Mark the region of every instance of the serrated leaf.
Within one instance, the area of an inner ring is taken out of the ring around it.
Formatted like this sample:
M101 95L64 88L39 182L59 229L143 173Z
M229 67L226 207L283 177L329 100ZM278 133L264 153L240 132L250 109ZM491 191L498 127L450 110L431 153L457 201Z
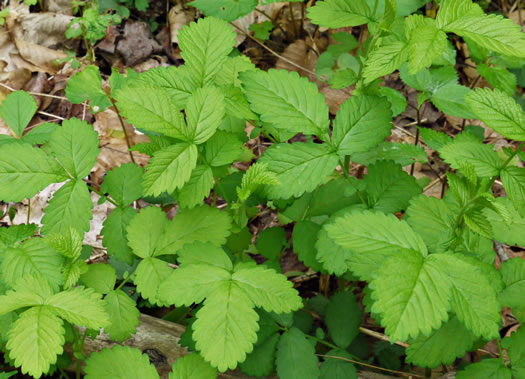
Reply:
M104 331L109 334L110 338L117 341L122 342L134 334L139 323L140 312L136 307L135 301L131 299L128 295L121 290L112 290L104 297L104 308L109 317L110 324L105 327Z
M320 271L323 267L318 263L316 258L317 252L315 245L321 226L313 222L306 220L303 221L300 221L295 224L292 235L293 247L294 251L297 255L299 260L309 267L311 267L315 271Z
M306 192L312 191L328 177L334 170L338 162L338 156L325 144L301 143L294 143L290 144L278 144L273 146L264 153L258 162L267 164L269 171L275 173L280 184L267 187L267 193L270 198L280 198L285 199L293 196L297 197Z
M497 88L501 90L505 93L510 96L516 91L517 79L515 75L503 67L499 66L489 66L485 64L479 64L477 68L480 75L487 80L492 87Z
M195 242L190 244L186 244L183 249L179 251L178 260L181 265L200 264L209 265L225 269L227 271L231 271L233 267L231 260L222 248L214 245L209 242Z
M494 150L493 146L474 141L475 140L455 140L441 148L439 152L446 162L451 165L454 169L462 169L462 163L466 161L472 164L477 175L481 177L489 177L499 175L499 170L502 165L502 161L498 155Z
M249 168L242 177L241 186L237 188L237 194L240 202L246 201L253 192L258 188L263 185L277 185L280 183L278 179L276 174L272 172L267 169L267 164L263 163L259 161L249 167Z
M229 22L233 21L252 12L258 4L258 0L226 0L219 2L212 0L193 0L189 5L193 6L200 10L207 16L211 16L219 18Z
M137 128L152 132L160 133L166 136L183 140L187 139L185 132L186 127L183 115L180 111L180 106L174 102L168 91L158 88L140 87L142 88L126 88L116 92L115 99L118 101L117 106L121 113L130 123L134 124Z
M181 207L186 208L191 208L202 203L203 199L209 196L210 192L213 187L214 183L213 173L211 167L204 165L197 165L195 169L192 172L189 181L177 192L176 197Z
M30 198L50 184L56 182L60 182L67 179L64 172L56 161L44 153L41 149L35 148L27 144L10 143L2 146L2 157L0 160L0 199L4 201L11 201L18 202L25 198Z
M34 287L32 288L15 288L15 291L9 291L4 295L0 296L1 303L0 304L0 315L4 315L20 308L36 306L44 304L46 298L52 295L52 290L48 282L42 276L38 277L38 276L27 275L19 279L16 287L19 287L21 281L26 282L22 284L28 283Z
M384 98L367 96L352 96L343 103L334 122L334 126L332 140L336 147L339 155L350 155L354 153L367 151L381 142L390 134L392 115L389 102Z
M134 254L142 258L145 258L155 256L159 248L159 242L169 224L166 214L159 208L155 207L146 207L130 221L127 230L127 235L128 243Z
M322 265L325 270L338 276L341 276L349 270L350 270L350 265L347 260L353 255L352 251L344 248L334 242L328 235L326 228L330 221L328 221L319 232L315 247L317 250L317 254L316 258ZM359 272L360 277L366 276L370 278L371 276L369 268L365 271L369 274L365 274L362 270L357 269L355 272Z
M325 0L316 3L316 5L308 8L308 17L311 19L313 23L322 27L337 28L351 26L356 26L368 23L370 21L371 13L370 9L366 2L362 0L349 1L341 0Z
M474 259L470 260L461 255L445 254L434 254L432 256L440 267L446 267L445 273L449 278L452 285L452 309L456 314L459 320L477 337L483 337L488 340L492 339L497 337L498 333L500 318L500 306L496 297L496 292L483 272L479 267L478 261Z
M463 217L463 220L468 228L474 232L486 238L491 239L493 238L492 228L488 220L481 211L473 211L465 213Z
M111 348L105 348L99 352L92 353L86 361L84 370L86 374L86 379L97 379L102 377L106 378L121 379L158 379L159 376L155 367L151 364L147 355L142 353L139 349L123 346L116 345Z
M518 258L514 258L502 263L501 270L502 277L505 284L505 289L499 294L498 298L503 305L506 306L511 307L515 316L522 322L525 320L525 304L523 300L523 292L525 289L525 260Z
M205 143L205 154L206 160L210 166L216 167L230 164L239 159L239 158L242 153L243 142L236 135L222 131L218 131Z
M320 366L320 379L357 379L358 377L357 371L354 365L350 361L354 359L351 354L343 350L336 350L334 349L325 354L324 361Z
M180 188L190 179L191 173L196 165L198 153L196 145L185 143L179 143L156 152L151 159L147 167L146 173L144 177L144 189L146 195L158 196L163 192L173 192L175 189Z
M172 371L169 375L169 379L214 379L218 376L216 370L197 353L191 353L180 358L172 365Z
M384 86L379 88L379 92L381 96L386 97L389 102L391 106L392 117L395 117L399 115L404 112L407 107L407 100L404 94L401 93L401 92L389 87Z
M43 225L41 230L41 234L66 233L72 228L82 235L89 230L90 226L89 222L92 217L93 204L86 183L79 179L77 180L72 180L63 185L59 190L55 192L52 198L45 209L45 213L41 221Z
M196 348L200 351L201 355L220 371L223 372L228 369L234 369L239 361L243 361L247 353L251 352L257 337L256 332L259 328L257 322L259 316L252 308L251 302L233 282L224 282L223 287L206 300L203 307L196 314L197 319L193 325L193 337L196 343Z
M468 365L465 369L456 373L456 379L476 379L482 377L498 379L512 379L512 371L499 359L486 359L479 362Z
M87 287L92 288L96 291L101 294L106 294L113 290L117 278L115 269L109 264L98 263L88 265L87 271L81 275L80 279Z
M159 296L159 287L162 282L171 275L173 270L169 268L166 262L156 258L148 257L142 260L137 267L133 280L137 287L137 291L141 294L141 296L149 301L153 304L160 306L164 305Z
M190 140L195 144L202 144L212 136L219 125L225 114L224 103L224 96L218 88L214 87L199 88L192 94L188 100L185 111L188 127L187 133Z
M500 15L492 14L487 15L465 16L460 18L442 27L444 31L454 33L465 38L469 38L482 47L486 48L500 54L519 57L525 57L525 37L522 32L520 27L511 20Z
M367 60L366 60L363 72L364 83L366 84L370 83L376 79L391 73L402 66L408 59L408 50L407 45L405 42L394 40L395 41L390 41L378 46L371 51Z
M501 179L506 192L508 197L512 202L515 208L523 218L525 215L525 169L518 167L506 167L501 173Z
M277 374L283 379L315 379L319 378L320 373L318 365L318 360L315 354L315 350L311 343L307 340L305 335L298 329L293 327L281 335L279 342L276 357Z
M143 191L142 184L144 169L134 163L128 163L114 168L105 175L104 180L101 186L101 191L110 195L113 200L123 207L125 207L141 197Z
M366 152L356 153L352 155L352 161L361 164L368 166L382 160L388 160L404 166L410 165L417 162L426 163L428 159L426 152L421 146L402 142L396 143L386 141Z
M387 214L397 212L406 209L411 198L421 193L422 189L417 183L415 179L402 170L401 166L389 161L380 161L369 167L368 172L364 180L367 190L369 207Z
M19 225L13 225L6 227L0 228L0 245L3 249L3 247L12 247L17 242L22 241L34 235L38 228L37 224L21 224Z
M159 243L159 247L156 251L155 255L171 254L175 254L186 244L192 243L196 241L209 242L216 246L221 246L226 242L226 238L230 235L230 230L232 226L232 221L230 215L226 212L205 205L188 209L181 209L173 220L168 226Z
M225 86L220 88L220 90L224 95L225 114L231 117L235 117L239 119L244 119L253 120L258 117L251 111L250 106L241 88L236 87L229 85L231 86Z
M202 87L210 83L225 62L228 55L232 50L235 42L235 35L232 27L222 20L211 17L201 19L196 23L192 22L181 30L178 36L181 55L185 62L187 69L198 85Z
M470 0L445 0L441 2L436 18L437 26L441 29L446 27L453 22L463 17L468 16L483 16L483 11L479 5L475 4Z
M55 363L59 354L62 354L65 341L63 323L61 319L53 313L53 311L44 306L37 306L25 311L12 326L8 336L7 348L9 349L9 355L17 367L21 367L22 373L31 375L38 378L43 374L48 372L50 365Z
M435 91L433 93L430 100L438 109L446 114L456 117L466 118L469 119L474 117L474 115L470 110L465 101L465 96L473 91L469 88L455 83L451 83L446 85L441 86Z
M112 105L106 93L102 88L102 78L99 70L97 66L87 66L81 71L72 76L68 81L66 88L66 97L74 104L80 104L89 99L91 111L99 112L104 110Z
M46 301L46 305L52 308L54 312L64 319L73 324L80 326L85 326L91 329L98 329L105 326L109 323L109 319L107 313L105 312L103 303L101 299L101 294L97 293L94 289L81 287L74 288L60 292L52 296Z
M252 110L261 115L261 121L272 124L277 128L285 129L291 132L323 136L327 135L329 126L328 111L324 96L320 94L315 84L300 76L295 72L289 72L285 70L276 70L272 69L267 72L261 71L246 71L239 74L247 98L251 105Z
M497 89L492 90L479 88L465 97L467 103L478 118L497 132L508 138L520 141L525 141L525 115L521 107L509 96Z
M301 298L298 296L298 292L293 287L292 282L288 281L285 276L278 274L272 269L268 269L263 266L252 267L237 265L234 269L232 280L257 307L262 307L266 312L287 313L301 308L302 304Z
M1 264L2 281L11 286L14 286L18 279L28 275L34 275L39 274L46 278L56 291L63 282L63 277L61 271L62 264L64 259L57 251L50 246L42 238L33 238L14 248L10 248L5 251Z
M25 128L29 123L38 109L35 99L28 92L20 91L15 91L6 96L5 99L1 102L0 109L0 115L18 139L22 134Z
M437 367L442 364L446 365L450 365L458 358L463 356L467 351L471 349L476 339L474 335L459 321L457 317L452 317L438 329L432 331L430 335L426 336L422 335L410 343L410 346L406 349L407 357L407 361L421 367L428 367L432 368Z
M240 55L235 57L228 57L224 64L222 68L217 74L215 79L215 83L220 86L227 86L231 85L237 87L241 87L241 82L238 77L240 72L247 71L255 71L256 67L247 56Z
M412 31L408 44L408 55L409 69L411 74L414 74L431 65L433 61L442 55L446 48L447 38L446 34L435 26L434 23L424 23Z
M337 346L345 349L350 345L353 340L359 333L359 327L361 323L362 316L362 312L356 301L355 297L351 292L348 291L344 292L338 292L331 297L326 312L325 321L330 336Z
M261 377L271 375L275 369L275 355L276 349L280 336L277 332L260 342L260 337L252 352L248 354L245 361L240 363L239 366L243 372L249 375Z
M387 260L377 271L376 275L369 285L373 290L372 295L375 301L372 307L372 312L381 314L381 322L385 327L385 332L391 339L404 341L411 337L415 337L421 334L428 334L434 329L439 327L448 317L447 313L449 306L451 291L449 279L442 270L442 264L435 259L436 253L425 258L418 252L405 250Z
M51 150L58 160L70 175L77 179L81 179L88 175L95 164L98 155L100 151L98 147L99 143L98 139L98 135L87 122L72 118L63 122L62 127L57 129L51 137L49 144Z
M510 212L512 222L510 224L506 221L497 213L491 209L485 209L484 211L485 215L491 224L494 237L495 240L501 243L505 243L509 245L514 245L525 246L525 236L522 231L525 229L525 219L519 215L512 205L509 199L501 197L496 199L496 201Z
M132 264L134 259L133 253L128 245L127 233L127 229L131 221L138 212L133 208L127 207L125 208L117 208L112 211L103 223L103 227L100 234L103 236L102 245L107 248L109 256L115 258L128 264Z

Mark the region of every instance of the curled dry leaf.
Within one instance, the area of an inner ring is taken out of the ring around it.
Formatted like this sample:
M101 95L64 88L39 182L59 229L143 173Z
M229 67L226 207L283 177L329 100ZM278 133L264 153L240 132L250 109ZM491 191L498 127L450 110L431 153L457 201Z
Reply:
M21 15L17 23L14 28L14 33L17 38L45 47L50 48L61 46L66 40L65 33L69 23L74 17L50 12L46 12L44 13L33 13Z
M67 54L62 51L51 49L38 45L16 38L15 39L15 44L21 57L25 60L39 68L39 71L47 72L52 74L56 73L59 68L59 66L52 62L58 59L62 59L67 57Z
M170 32L170 38L172 43L178 43L178 34L181 29L186 25L190 23L195 17L195 8L191 7L183 8L182 4L178 4L171 8L168 15L168 19Z

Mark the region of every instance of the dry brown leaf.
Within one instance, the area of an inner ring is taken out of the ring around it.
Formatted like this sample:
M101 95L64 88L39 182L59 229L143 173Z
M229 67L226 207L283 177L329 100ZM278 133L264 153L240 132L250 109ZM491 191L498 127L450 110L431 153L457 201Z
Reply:
M182 4L177 4L171 8L168 15L168 19L170 32L170 38L172 43L178 43L178 34L183 27L191 22L195 17L195 8L191 7L183 8Z
M66 15L73 15L73 11L72 0L46 0L45 3L47 10L51 12L54 12Z
M46 12L44 13L33 13L21 15L19 18L19 22L14 26L14 33L17 38L42 46L50 48L62 46L67 39L66 38L65 33L69 24L74 17L55 13Z
M54 50L15 38L15 44L21 57L38 68L38 71L45 72L52 74L56 73L60 67L52 62L58 59L62 59L67 57L67 54L62 51Z

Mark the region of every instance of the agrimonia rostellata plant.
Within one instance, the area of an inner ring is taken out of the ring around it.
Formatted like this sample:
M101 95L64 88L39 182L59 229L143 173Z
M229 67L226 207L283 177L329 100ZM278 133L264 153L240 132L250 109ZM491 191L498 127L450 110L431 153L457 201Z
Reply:
M510 307L518 322L525 322L525 261L512 257L495 269L493 241L524 246L525 204L525 170L520 163L525 135L525 115L512 96L515 90L509 69L521 65L525 56L525 36L508 18L486 14L470 0L443 0L434 19L411 13L416 10L392 0L366 1L322 0L308 10L308 17L317 25L332 28L367 25L369 34L353 59L347 57L353 36L338 35L338 47L329 49L316 69L333 87L356 85L331 122L325 99L313 83L295 73L279 70L260 71L244 56L232 56L235 35L230 24L210 16L183 28L178 37L184 65L123 74L113 70L106 89L97 66L88 66L71 78L65 93L73 104L88 101L93 114L111 108L149 137L151 142L130 146L130 160L136 151L152 157L144 169L132 161L108 172L100 186L87 180L99 154L97 134L88 123L75 119L41 125L23 133L38 107L29 93L13 92L1 103L0 114L13 134L0 138L0 199L9 203L28 199L52 183L64 183L46 206L40 228L31 224L0 229L0 320L4 326L0 339L11 364L36 378L64 365L63 344L71 342L76 360L84 360L87 377L158 378L156 370L139 350L118 346L84 357L83 342L103 328L113 341L122 342L131 337L139 323L137 299L124 289L133 285L144 304L184 310L188 326L180 341L194 353L175 362L170 378L184 378L190 370L205 378L238 366L247 374L261 376L277 372L280 378L358 377L354 364L366 363L352 347L358 339L363 312L352 290L364 286L362 305L392 342L403 341L405 362L429 369L448 364L494 339L500 348L500 356L473 363L457 373L457 378L523 377L525 364L525 334L522 327L505 339L500 337L502 307ZM447 175L448 189L442 199L422 195L426 182L410 176L404 168L429 160L422 146L384 141L391 133L392 117L404 111L406 100L401 93L380 85L384 76L398 70L404 83L418 91L417 122L422 106L433 106L449 116L479 120L508 139L520 142L518 146L497 151L472 126L453 137L419 125L417 135L451 167ZM299 260L324 276L337 277L338 292L302 299L282 271L278 261L289 243L283 227L263 229L253 247L248 223L263 209L277 209L281 225L294 223L291 241ZM90 191L114 206L101 231L110 263L85 264L91 248L81 242L89 227L93 205ZM473 89L459 84L455 63L454 35L464 38L480 73L495 89ZM247 147L246 121L255 126L249 135L273 142L258 158ZM349 176L351 163L368 166L363 179ZM507 196L496 197L492 186L500 180ZM267 259L258 265L248 253L256 251ZM383 342L373 347L377 354L393 347ZM178 206L176 215L169 220L164 209ZM254 161L246 171L233 163ZM148 206L137 208L139 198Z

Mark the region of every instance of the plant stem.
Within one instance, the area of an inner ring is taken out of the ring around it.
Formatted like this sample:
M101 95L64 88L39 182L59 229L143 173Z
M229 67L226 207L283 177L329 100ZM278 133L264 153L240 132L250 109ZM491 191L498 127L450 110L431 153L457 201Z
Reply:
M417 124L416 129L416 133L414 145L417 146L419 142L420 129L419 131L419 129L421 121L420 107L417 107L416 112L416 118ZM414 162L411 166L410 171L410 175L413 175L414 173L415 168L415 164Z
M496 340L499 352L500 358L501 361L504 366L505 364L505 362L503 353L503 349L501 344L501 340L499 339Z
M255 11L263 15L271 21L274 26L279 28L285 37L289 37L288 36L286 32L278 22L264 11L260 9L256 8Z
M290 14L292 26L293 32L294 30L294 34L296 41L299 37L299 33L297 30L297 28L295 18L293 11L293 6L291 2L288 3Z
M131 160L134 164L135 162L133 155L131 150L130 152L131 146L125 125L120 113L119 109L117 107L115 102L112 98L108 96L117 115L123 131L128 148L128 152Z
M102 197L105 197L109 202L117 207L119 207L119 204L118 204L113 200L107 196L105 195L100 191L96 189L90 185L86 183L89 189L97 194Z
M501 174L501 173L507 166L523 147L525 145L525 141L522 141L518 146L515 151L511 154L503 164L499 171L499 174L491 178L491 180L488 185L488 189L490 189L494 183Z
M129 281L134 274L136 272L132 272L134 273L129 274L126 279L123 280L115 290L116 292L116 290L120 290L124 285L125 284Z
M306 337L314 340L326 346L332 348L330 349L340 350L340 348L339 347L324 340L311 335L305 335Z
M28 205L27 220L27 224L30 224L31 208L31 199L28 199Z

